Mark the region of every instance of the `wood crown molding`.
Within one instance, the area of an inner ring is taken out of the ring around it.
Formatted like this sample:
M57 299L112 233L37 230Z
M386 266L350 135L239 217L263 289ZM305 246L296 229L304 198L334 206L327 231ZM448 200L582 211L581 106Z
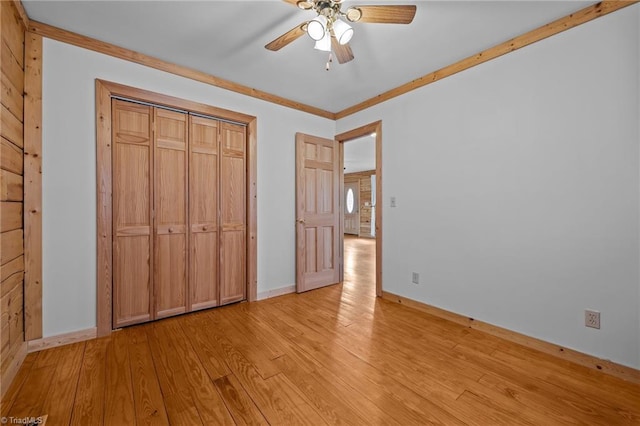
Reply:
M190 68L168 62L108 43L35 21L30 21L25 13L22 20L28 23L28 31L49 38L153 68L276 104L333 120L341 119L386 101L486 62L534 43L636 3L640 0L623 1L611 0L597 3L481 52L438 70L424 75L412 81L345 109L335 113L291 100L236 83ZM20 0L13 0L22 12L24 12Z
M487 333L494 336L550 355L591 369L597 370L633 383L640 384L640 370L629 367L558 345L487 323L415 300L387 292L383 292L382 298L391 302L397 303L456 323L466 327Z
M36 21L30 21L28 32L90 50L166 72L255 98L329 119L335 120L335 114L325 110L291 100L217 77L195 69L182 66L108 43L65 30Z
M427 74L412 81L338 112L335 115L336 121L386 101L458 73L524 47L577 26L636 3L640 0L633 1L603 1L585 8L509 40L436 71Z

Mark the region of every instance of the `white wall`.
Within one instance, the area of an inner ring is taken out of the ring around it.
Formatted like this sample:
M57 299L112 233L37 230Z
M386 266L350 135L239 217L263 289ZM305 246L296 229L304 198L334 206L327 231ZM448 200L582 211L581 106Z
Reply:
M294 224L295 202L295 132L299 131L332 138L336 129L333 121L289 109L142 66L51 40L45 38L43 64L43 309L44 337L96 326L96 208L95 95L94 79L98 78L258 116L258 293L292 285L295 281L295 231Z
M635 9L637 13L637 23L636 30L637 28L638 48L638 66L639 72L637 73L638 81L638 108L640 112L640 7L635 5ZM639 312L640 310L640 289L638 292L638 300ZM638 119L638 124L639 140L640 138L640 119ZM640 335L638 341L639 349L638 347L638 352L640 355ZM638 315L639 327L640 331L640 312Z
M639 268L639 42L639 7L635 5L338 121L338 133L381 119L383 123L383 198L377 204L384 209L383 288L388 291L630 366L640 367ZM601 330L584 328L584 308L601 310ZM411 271L420 272L420 285L411 285ZM389 196L397 196L397 208L389 208Z

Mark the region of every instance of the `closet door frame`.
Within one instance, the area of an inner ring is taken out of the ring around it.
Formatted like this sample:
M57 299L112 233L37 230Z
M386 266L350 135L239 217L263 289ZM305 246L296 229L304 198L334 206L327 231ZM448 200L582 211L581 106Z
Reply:
M97 337L109 335L112 331L112 283L113 279L112 202L112 134L111 97L120 97L196 113L246 125L247 156L246 161L246 268L245 281L247 293L247 300L251 302L257 300L257 118L252 116L212 106L102 80L96 78L96 125L97 181L97 331Z

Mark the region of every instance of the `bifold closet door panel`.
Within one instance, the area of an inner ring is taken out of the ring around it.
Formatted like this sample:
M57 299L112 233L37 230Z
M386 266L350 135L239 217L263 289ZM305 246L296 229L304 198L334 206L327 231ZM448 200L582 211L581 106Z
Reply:
M115 100L112 103L112 135L113 195L113 324L113 328L153 320L152 305L153 276L152 271L152 187L153 165L151 134L151 107Z
M220 304L226 304L246 299L246 237L246 138L245 127L228 123L221 123L221 164L220 183L221 225L220 264L221 272L220 295Z
M190 160L189 169L190 177L189 181L190 225L191 230L190 239L190 298L191 310L197 310L217 306L219 289L218 282L218 201L218 154L219 124L217 120L194 116L190 116Z
M155 115L155 234L155 306L156 318L164 317L186 312L188 304L187 295L188 236L187 227L187 201L188 197L187 178L188 169L187 132L187 114L155 108Z

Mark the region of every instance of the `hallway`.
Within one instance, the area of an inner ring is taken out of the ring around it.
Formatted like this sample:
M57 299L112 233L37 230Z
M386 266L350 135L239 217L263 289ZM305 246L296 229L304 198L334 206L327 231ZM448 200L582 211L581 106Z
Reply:
M375 258L376 240L372 238L360 238L355 236L345 235L344 242L344 286L351 291L362 292L363 296L375 297Z

